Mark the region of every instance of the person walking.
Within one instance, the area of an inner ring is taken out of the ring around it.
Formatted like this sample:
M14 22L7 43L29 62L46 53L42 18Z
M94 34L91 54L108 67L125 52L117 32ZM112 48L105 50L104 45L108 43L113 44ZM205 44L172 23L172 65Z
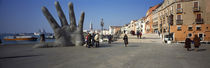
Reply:
M126 33L123 38L125 46L126 48L128 44L128 37Z
M137 38L139 39L140 32L138 30L137 33Z
M40 42L45 42L45 34L40 34Z
M112 37L110 33L108 36L108 42L110 45L112 41Z
M140 32L140 40L142 36L142 32Z
M89 33L88 32L85 38L85 42L87 48L88 47L87 42Z
M187 37L185 41L185 48L187 48L187 51L190 51L191 45L192 40L191 39Z
M96 47L99 47L99 34L98 32L94 38L96 45Z
M89 49L91 45L91 36L88 32L87 41L87 45Z
M92 33L91 38L91 46L93 47L95 43L94 36L95 38L95 33Z
M198 51L198 49L200 45L200 37L199 39L198 35L195 35L193 39L194 43L195 51Z
M160 32L158 30L158 35L160 38Z

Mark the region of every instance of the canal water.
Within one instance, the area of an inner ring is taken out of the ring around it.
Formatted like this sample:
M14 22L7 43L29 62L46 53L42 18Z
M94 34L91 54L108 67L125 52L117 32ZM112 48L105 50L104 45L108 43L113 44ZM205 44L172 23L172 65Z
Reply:
M40 41L40 40L39 36L34 36L38 38L36 41L26 41L28 40L22 41L9 41L3 40L4 37L9 36L13 36L13 34L2 34L1 33L0 38L2 42L1 44L30 44L39 43ZM55 41L55 39L46 39L46 42L51 42ZM30 35L33 36L35 35Z

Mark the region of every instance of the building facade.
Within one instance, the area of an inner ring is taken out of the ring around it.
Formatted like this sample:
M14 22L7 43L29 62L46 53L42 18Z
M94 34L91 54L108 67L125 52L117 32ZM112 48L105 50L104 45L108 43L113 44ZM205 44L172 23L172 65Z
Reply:
M146 14L146 18L145 16L146 20L145 18L146 25L145 23L146 31L146 33L153 33L156 31L154 30L158 28L156 26L158 25L154 23L153 20L154 17L153 16L156 16L157 18L157 14L156 14L152 12L160 6L160 4L157 5L156 5L152 7L150 7ZM154 15L154 14L155 14L156 15ZM157 22L156 21L156 23L157 23ZM153 25L153 24L154 24L155 25ZM153 27L154 26L154 29Z
M158 8L153 11L153 15L157 15L158 16L157 21L158 19L158 31L162 33L162 35L168 34L169 36L170 34L171 40L172 40L176 42L183 42L187 36L188 37L192 39L193 37L194 39L194 35L198 35L203 42L208 41L210 41L210 10L208 6L210 6L209 4L210 2L209 0L164 0L164 2ZM154 20L156 20L155 16L153 19Z
M110 26L109 29L109 34L115 35L113 34L115 34L119 31L121 31L122 26Z

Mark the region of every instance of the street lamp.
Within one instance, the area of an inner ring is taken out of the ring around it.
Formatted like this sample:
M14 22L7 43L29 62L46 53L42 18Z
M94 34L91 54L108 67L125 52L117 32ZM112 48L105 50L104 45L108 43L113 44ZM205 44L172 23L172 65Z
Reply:
M101 20L101 25L102 29L101 27L102 33L101 38L103 41L103 25L104 27L103 17Z

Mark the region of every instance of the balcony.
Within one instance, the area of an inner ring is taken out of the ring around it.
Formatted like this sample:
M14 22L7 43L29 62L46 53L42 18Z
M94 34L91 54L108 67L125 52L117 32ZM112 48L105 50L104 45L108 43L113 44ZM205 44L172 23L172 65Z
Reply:
M200 8L198 7L193 7L193 12L200 12Z
M202 18L200 19L195 19L195 23L198 24L203 24L204 23Z
M153 25L153 29L158 29L158 25Z
M183 9L181 8L177 9L176 8L176 13L179 14L183 13Z
M182 25L183 24L183 20L176 20L176 25Z

